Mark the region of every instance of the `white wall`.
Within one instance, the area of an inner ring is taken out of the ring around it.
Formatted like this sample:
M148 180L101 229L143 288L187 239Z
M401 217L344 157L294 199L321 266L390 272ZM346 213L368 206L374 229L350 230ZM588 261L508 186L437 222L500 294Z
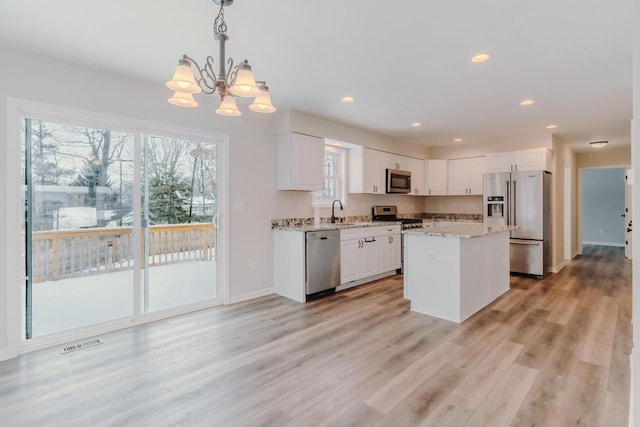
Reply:
M15 98L123 117L197 130L201 132L230 135L230 206L243 207L243 212L230 213L229 277L230 287L229 297L233 300L270 291L272 287L271 236L270 221L274 210L275 176L275 155L274 116L256 114L241 106L246 112L241 118L224 118L213 113L215 97L200 96L200 107L196 109L185 109L172 106L166 100L171 94L162 84L154 85L13 50L0 46L0 122L0 158L6 158L8 144L20 144L20 141L7 141L7 97ZM9 343L14 343L15 337L7 335L7 304L15 304L5 298L9 286L20 286L10 282L3 276L0 287L0 360ZM7 225L6 217L7 209L14 210L21 207L6 201L7 186L13 185L19 176L8 176L4 167L1 179L6 185L0 188L0 211L4 213L0 228L0 241L6 242L8 234L17 232L13 225ZM4 245L0 249L0 271L18 268L6 260L19 257ZM252 272L249 268L250 261L256 261L257 270Z
M21 143L7 138L7 98L13 98L154 123L229 137L229 292L228 297L231 302L272 292L272 242L271 219L286 217L313 217L310 193L276 191L276 133L291 130L340 140L374 148L422 158L428 157L429 149L297 112L281 112L275 115L259 115L248 110L247 103L239 102L244 115L235 119L215 115L216 96L199 95L200 108L186 109L170 105L166 100L172 93L161 83L155 85L118 76L99 70L80 67L75 65L0 46L0 130L0 158L7 158L7 145ZM349 195L346 213L350 215L368 215L373 204L397 204L401 213L423 212L423 198L402 196ZM8 331L8 307L15 303L6 298L10 286L21 286L7 279L8 273L1 278L0 287L0 360L7 357L8 343L14 348L19 339L17 331ZM18 203L6 203L7 190L20 177L8 175L3 167L2 178L6 185L0 189L0 211L5 214L0 226L0 241L4 242L18 228L6 220L7 209L15 213L21 209ZM4 244L0 249L0 271L20 274L14 270L20 263L19 254ZM255 271L249 271L252 261L256 266ZM273 99L277 105L277 94L274 88ZM321 215L328 216L330 211L324 210Z
M625 219L621 216L625 211L625 168L608 168L606 169L585 169L581 171L582 195L582 244L596 244L614 246L624 246L625 240Z

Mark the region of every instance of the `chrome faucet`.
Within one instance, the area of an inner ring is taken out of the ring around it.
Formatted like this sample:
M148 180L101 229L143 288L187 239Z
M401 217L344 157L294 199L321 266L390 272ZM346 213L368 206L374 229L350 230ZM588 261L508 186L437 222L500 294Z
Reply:
M335 203L338 202L340 206L340 210L343 210L343 206L341 201L337 199L332 202L332 206L331 223L335 223L336 222L335 209Z

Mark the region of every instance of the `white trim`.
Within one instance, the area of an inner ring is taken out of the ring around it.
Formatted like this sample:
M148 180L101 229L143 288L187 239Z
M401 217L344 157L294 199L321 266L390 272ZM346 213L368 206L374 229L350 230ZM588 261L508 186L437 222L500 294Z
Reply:
M229 198L229 136L224 134L128 118L9 97L7 101L7 136L6 177L20 177L20 150L21 118L26 116L38 119L93 127L102 126L115 130L122 130L133 133L138 144L142 133L187 139L192 139L215 144L218 151L218 172L223 181L218 183L218 199L224 203L219 204L217 258L216 299L150 313L136 313L132 316L44 336L23 340L20 286L23 279L20 272L22 263L20 259L21 249L20 233L14 230L22 230L22 216L21 183L19 179L5 179L7 208L5 226L7 231L5 244L7 267L5 274L7 319L6 324L7 349L0 348L0 360L12 359L21 353L68 342L77 339L92 336L212 307L228 302L229 288L228 234L229 224L227 217ZM138 305L140 296L136 297L135 292L132 296ZM274 293L270 290L262 294Z
M230 225L229 221L230 203L229 193L230 177L229 136L225 135L221 139L217 144L218 151L216 155L218 160L217 169L218 176L223 180L218 179L217 196L218 201L223 202L217 204L217 240L216 259L217 265L221 267L216 269L219 296L222 300L222 304L229 304L230 287L229 277L230 265L229 258L230 238L229 233ZM218 248L222 248L221 252Z
M228 298L228 304L233 304L250 300L268 295L275 294L275 288L269 288L256 291L238 295Z
M560 272L562 269L568 265L568 261L567 260L563 260L559 265L552 267L548 268L549 272L556 274Z
M367 277L362 279L356 280L342 284L336 287L336 292L348 289L354 287L362 285L377 280L393 276L397 274L395 270L386 272L380 273L376 275Z
M582 244L585 245L605 246L618 247L625 247L624 243L613 242L609 242L589 241L583 241Z
M20 151L21 115L17 99L7 98L7 133L5 166L5 183L6 199L5 224L6 230L5 251L6 268L5 275L5 287L6 297L5 301L6 317L6 333L7 346L4 350L7 358L12 358L18 355L22 333L20 284L24 276L21 272L22 263L20 259L21 247L19 235L22 228L21 220L23 203L21 199L21 184L17 178L20 174ZM16 177L16 179L6 179L9 177Z

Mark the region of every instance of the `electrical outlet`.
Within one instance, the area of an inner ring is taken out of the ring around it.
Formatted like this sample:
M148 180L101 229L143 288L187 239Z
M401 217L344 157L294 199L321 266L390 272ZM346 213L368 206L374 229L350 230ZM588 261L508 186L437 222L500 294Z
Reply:
M257 270L257 266L256 261L251 261L249 266L250 270L251 271L253 272Z

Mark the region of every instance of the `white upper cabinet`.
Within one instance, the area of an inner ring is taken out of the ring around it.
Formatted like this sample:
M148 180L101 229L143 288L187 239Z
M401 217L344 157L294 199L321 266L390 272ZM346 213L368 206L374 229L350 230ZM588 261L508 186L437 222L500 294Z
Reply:
M506 172L517 171L540 170L551 170L552 166L552 151L544 147L542 148L515 151L509 152L487 154L488 162L487 172Z
M486 157L475 157L477 158L454 159L448 161L448 195L481 195L483 190L483 175L486 171Z
M467 195L469 187L468 184L468 159L454 159L448 161L448 195Z
M448 172L447 174L448 164L447 160L431 159L424 161L425 169L425 195L447 195L447 184Z
M483 195L483 176L487 171L487 160L486 156L467 159L469 160L469 189L471 195Z
M277 160L278 164L277 177L277 190L285 190L322 191L323 183L324 141L322 138L296 133L286 133L278 136L277 141Z
M357 193L386 194L385 181L386 159L387 153L362 147L349 149L348 162L349 165L348 170L349 181L348 179L349 193Z
M390 153L386 153L385 164L385 168L391 169L402 170L406 171L410 170L412 158L405 156Z
M413 158L409 158L408 169L411 173L412 191L408 194L422 196L426 194L425 189L425 161L420 159Z

